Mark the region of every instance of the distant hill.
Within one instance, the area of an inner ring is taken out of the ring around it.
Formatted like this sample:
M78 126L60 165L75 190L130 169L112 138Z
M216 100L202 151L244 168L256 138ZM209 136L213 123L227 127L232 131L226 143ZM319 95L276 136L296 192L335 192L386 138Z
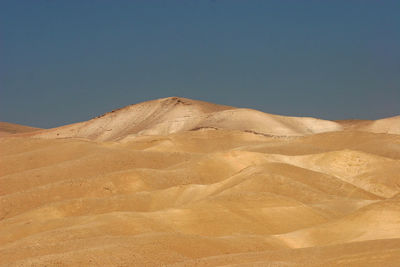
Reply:
M293 117L274 115L250 109L244 109L221 105L183 98L169 97L145 102L125 107L105 114L91 120L55 128L42 132L39 136L49 138L85 138L95 140L120 140L129 136L146 135L160 135L205 128L225 129L246 131L264 135L285 136L302 136L310 134L343 130L342 126L335 122L313 118Z
M101 141L113 141L147 135L163 135L185 131L193 131L203 129L215 129L236 130L269 136L291 137L311 135L319 133L341 131L361 131L377 133L400 134L400 116L382 119L374 121L370 120L346 120L332 121L308 117L296 117L275 115L251 109L238 108L179 97L170 97L143 102L127 106L107 113L87 121L72 124L33 133L32 135L43 138L80 138ZM19 133L40 130L35 128L5 123L4 132L9 133Z
M23 133L37 131L42 129L28 126L26 126L12 123L4 122L0 122L0 137L12 134Z

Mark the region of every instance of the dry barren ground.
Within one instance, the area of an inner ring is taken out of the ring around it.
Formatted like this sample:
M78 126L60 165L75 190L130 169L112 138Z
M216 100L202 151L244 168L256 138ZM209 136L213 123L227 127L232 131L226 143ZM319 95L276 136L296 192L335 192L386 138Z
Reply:
M4 135L0 139L0 266L289 266L400 266L400 117L376 121L333 122L309 118L284 117L245 109L239 109L180 98L169 98L146 102L109 113L89 121L47 130Z

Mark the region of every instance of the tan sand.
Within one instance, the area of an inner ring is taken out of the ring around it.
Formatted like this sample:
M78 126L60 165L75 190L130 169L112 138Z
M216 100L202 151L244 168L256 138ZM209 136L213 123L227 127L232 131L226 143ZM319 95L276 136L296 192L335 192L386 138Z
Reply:
M25 126L17 124L5 122L0 122L0 137L12 134L24 133L36 131L41 130L40 128L31 127L29 126Z
M130 106L89 121L48 130L5 135L0 140L0 266L274 266L400 266L400 135L396 134L397 117L366 123L333 122L309 118L284 117L247 109L240 109L181 98L167 98Z

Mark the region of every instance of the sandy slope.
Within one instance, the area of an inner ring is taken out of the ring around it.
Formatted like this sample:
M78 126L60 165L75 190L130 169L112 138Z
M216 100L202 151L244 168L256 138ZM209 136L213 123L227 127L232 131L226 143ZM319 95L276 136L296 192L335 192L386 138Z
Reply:
M5 122L0 122L0 137L12 134L24 133L36 131L40 130L40 128L31 127L17 124Z
M183 131L205 128L212 128L247 131L268 135L289 136L299 136L316 133L341 130L342 126L335 122L311 118L288 117L269 114L249 109L240 109L232 107L213 104L184 98L171 97L135 104L106 114L88 121L47 130L38 136L46 138L58 138L75 137L102 141L119 140L130 136L145 135L163 135Z
M348 130L378 133L400 134L400 116L373 121L353 120L333 121L304 117L293 117L274 115L250 109L243 109L209 103L190 99L175 97L169 97L136 104L113 111L87 121L64 126L43 131L35 136L46 138L82 138L101 141L113 141L135 137L139 135L164 135L177 132L207 128L247 131L266 135L281 136L303 136L318 133Z
M369 120L347 120L335 121L339 124L345 129L347 129L359 131L363 131L377 133L400 134L400 116L395 116L393 117L385 118L373 121Z
M374 121L369 124L362 126L358 129L364 131L368 131L376 133L400 134L400 116L396 116L394 117L386 118Z
M0 138L0 266L220 266L224 265L245 266L400 266L400 135L357 131L347 125L344 131L331 131L337 124L320 120L275 116L252 110L233 108L184 99L168 98L128 107L89 121L33 134L11 135ZM184 116L193 116L183 123L174 120ZM101 125L112 126L112 131L99 130Z

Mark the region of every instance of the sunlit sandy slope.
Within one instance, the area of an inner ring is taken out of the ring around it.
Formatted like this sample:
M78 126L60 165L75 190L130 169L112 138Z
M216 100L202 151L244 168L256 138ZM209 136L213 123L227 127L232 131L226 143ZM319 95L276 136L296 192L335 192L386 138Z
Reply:
M347 125L344 131L322 131L318 133L325 122L305 120L268 116L275 119L266 124L280 136L260 134L260 129L270 129L257 123L262 116L255 111L191 102L200 107L196 112L211 115L201 122L180 128L173 123L168 127L160 126L168 112L144 119L141 128L147 134L137 134L129 124L110 134L103 131L96 132L98 119L35 134L8 135L0 139L0 266L244 266L400 266L400 135L357 131ZM167 101L177 102L186 100L170 98L149 103L158 106ZM245 116L235 124L230 115L236 118L235 111ZM107 118L109 125L120 125ZM64 136L72 130L73 136Z
M45 138L76 137L102 141L119 140L130 136L145 135L162 135L184 131L205 128L212 128L249 131L269 135L292 136L299 136L316 133L341 130L342 126L335 122L312 118L290 117L269 114L249 109L240 109L232 107L213 104L201 101L175 97L171 97L140 103L110 112L88 121L64 126L45 131L37 136Z

